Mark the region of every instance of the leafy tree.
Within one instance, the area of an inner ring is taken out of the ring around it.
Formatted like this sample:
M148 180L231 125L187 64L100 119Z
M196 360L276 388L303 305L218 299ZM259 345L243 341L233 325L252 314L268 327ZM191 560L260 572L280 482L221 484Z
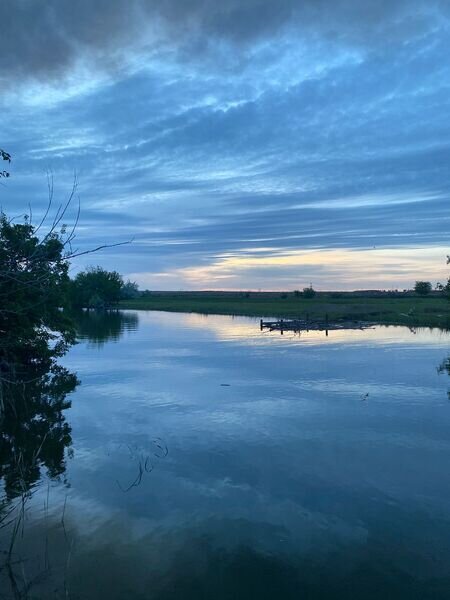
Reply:
M3 212L0 216L0 377L4 371L13 369L15 363L27 364L31 361L39 361L49 365L52 358L63 355L74 338L74 330L66 314L61 310L66 304L69 281L68 272L69 265L65 248L64 233L56 233L53 229L40 239L36 230L26 217L22 223L12 223Z
M130 299L137 298L140 294L137 283L129 280L127 282L123 284L121 291L121 298L124 299Z
M432 286L430 282L426 281L416 281L414 288L415 293L422 296L428 295L431 291L432 290Z
M71 289L72 302L75 307L96 308L107 308L112 306L120 300L124 283L121 275L115 271L108 271L100 267L91 267L86 270L77 274L72 284Z
M72 249L79 212L73 228L67 232L63 220L76 190L76 179L66 204L59 206L53 220L48 218L53 196L53 184L49 178L49 204L42 221L36 226L32 224L31 211L20 223L10 219L0 210L0 481L8 499L21 495L25 496L40 476L42 468L46 468L50 478L60 478L65 470L66 450L71 444L70 426L65 422L63 411L71 405L66 396L73 391L78 383L76 376L57 364L57 360L75 340L75 329L72 321L63 309L69 306L71 283L68 274L70 260L74 257L96 251L105 246L82 252ZM0 160L11 162L11 156L0 148ZM4 506L0 505L0 529L4 524L1 513ZM10 176L6 171L0 171L0 178ZM120 279L119 290L123 282L119 275L114 275Z
M69 254L66 248L70 235L66 236L64 226L59 233L55 231L59 219L54 220L47 234L39 237L39 226L33 226L28 216L20 223L14 223L1 212L0 217L0 476L8 499L25 494L41 476L41 468L46 467L49 477L58 478L63 474L65 467L65 450L71 443L70 429L61 412L71 404L65 398L77 385L76 376L57 364L56 359L63 354L74 340L74 329L67 313L61 310L67 305Z
M314 298L316 294L316 291L311 287L313 286L310 286L303 289L303 297L309 299Z
M450 300L450 277L449 277L446 283L443 287L443 291L446 297ZM447 265L449 265L450 263L450 255L447 255Z

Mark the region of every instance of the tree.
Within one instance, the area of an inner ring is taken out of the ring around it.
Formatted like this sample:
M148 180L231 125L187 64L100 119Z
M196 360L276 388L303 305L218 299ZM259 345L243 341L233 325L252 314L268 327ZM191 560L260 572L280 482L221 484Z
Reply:
M83 254L87 254L112 245L100 246L92 250L78 251L72 247L80 211L80 206L73 227L67 229L63 221L76 191L76 178L67 201L59 206L53 219L49 216L52 205L53 183L49 177L49 200L47 209L40 223L33 225L31 212L20 222L10 219L0 210L0 481L8 499L22 495L22 509L29 490L41 476L41 469L45 467L50 478L58 478L64 475L66 452L71 443L70 426L65 421L63 411L71 405L67 397L78 384L77 376L57 364L57 359L64 354L75 339L74 323L63 309L69 307L71 282L68 275L70 260ZM11 162L11 156L0 148L0 160ZM0 529L5 526L1 511L4 505L0 504ZM0 171L0 178L10 176L6 171ZM114 277L120 279L119 290L123 282L116 272Z
M431 291L432 290L432 286L430 282L426 281L416 281L414 288L415 293L422 296L428 295Z
M309 299L314 298L316 294L316 291L311 287L313 286L310 286L303 289L303 297Z
M450 277L449 277L446 283L443 287L443 291L446 297L450 300ZM449 265L450 263L450 255L447 255L447 265Z
M14 223L1 212L0 217L0 476L8 499L26 493L41 475L41 467L46 467L50 477L58 477L63 474L65 466L65 450L70 444L70 428L65 422L62 411L71 405L65 398L78 384L76 376L57 364L57 358L64 354L75 338L73 323L62 309L67 305L69 254L66 248L70 235L66 236L64 227L56 233L57 218L45 235L39 237L39 226L32 226L30 217L25 217L22 223Z
M74 331L71 323L66 314L60 309L66 306L69 281L68 273L69 263L66 255L64 234L51 231L39 239L35 228L26 217L23 223L14 223L6 218L6 214L0 214L0 376L7 370L13 369L15 364L27 364L31 361L40 361L48 364L52 357L63 355L74 338Z
M71 286L71 291L72 303L74 307L82 308L107 308L112 306L120 300L122 290L124 283L121 275L115 271L108 271L100 267L91 267L77 274Z
M121 298L124 299L132 299L136 298L140 295L137 283L129 280L127 282L123 284L121 291Z

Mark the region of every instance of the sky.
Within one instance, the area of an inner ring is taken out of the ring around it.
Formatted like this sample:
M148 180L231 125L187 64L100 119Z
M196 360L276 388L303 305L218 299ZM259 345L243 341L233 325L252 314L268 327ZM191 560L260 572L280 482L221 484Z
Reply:
M96 264L119 271L145 289L175 290L216 289L293 290L312 284L317 290L374 288L409 289L417 279L446 280L450 233L450 0L95 0L0 0L0 146L12 154L11 176L0 188L0 204L9 215L20 215L31 208L36 222L48 203L48 176L54 180L53 209L67 198L76 174L81 213L75 246L81 250L132 239L131 243L77 259L71 272ZM78 209L76 198L66 221L72 223Z

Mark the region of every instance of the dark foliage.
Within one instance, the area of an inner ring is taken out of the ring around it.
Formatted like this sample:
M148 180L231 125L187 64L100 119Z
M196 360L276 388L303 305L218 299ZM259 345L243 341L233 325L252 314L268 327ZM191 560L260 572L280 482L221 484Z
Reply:
M303 289L303 293L302 293L304 298L309 299L314 298L316 294L315 290L311 286Z
M39 362L49 367L53 358L63 354L74 339L74 331L68 318L62 309L66 304L69 281L68 272L68 262L64 250L64 242L60 234L52 232L40 239L36 232L36 228L25 219L23 223L12 223L3 213L0 217L0 375L11 374L16 365L26 365L32 362Z
M117 271L107 271L100 267L94 267L82 272L78 273L71 285L71 296L73 306L77 308L107 308L113 306L118 303L122 296L122 291L124 284L122 277Z
M422 296L428 295L432 290L432 286L430 282L426 281L416 281L414 288L415 293Z
M56 233L53 228L45 235L39 238L38 231L26 217L22 223L14 223L1 213L0 218L0 479L3 479L7 499L26 493L39 479L43 465L51 478L58 477L64 472L65 450L70 444L70 428L65 422L62 411L70 405L66 397L77 385L76 377L56 363L57 358L63 355L74 340L74 329L71 321L63 310L66 303L69 282L67 254L65 248L64 232Z

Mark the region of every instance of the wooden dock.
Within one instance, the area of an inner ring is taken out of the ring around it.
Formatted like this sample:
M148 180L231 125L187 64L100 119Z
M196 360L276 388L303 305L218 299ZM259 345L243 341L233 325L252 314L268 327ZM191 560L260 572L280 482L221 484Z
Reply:
M328 331L339 330L362 330L372 328L372 324L355 321L329 321L327 314L323 320L310 320L307 315L306 318L289 320L281 319L274 321L268 321L260 320L260 327L261 331L265 330L274 331L280 331L281 335L286 331L297 333L313 331L324 331L328 337Z

